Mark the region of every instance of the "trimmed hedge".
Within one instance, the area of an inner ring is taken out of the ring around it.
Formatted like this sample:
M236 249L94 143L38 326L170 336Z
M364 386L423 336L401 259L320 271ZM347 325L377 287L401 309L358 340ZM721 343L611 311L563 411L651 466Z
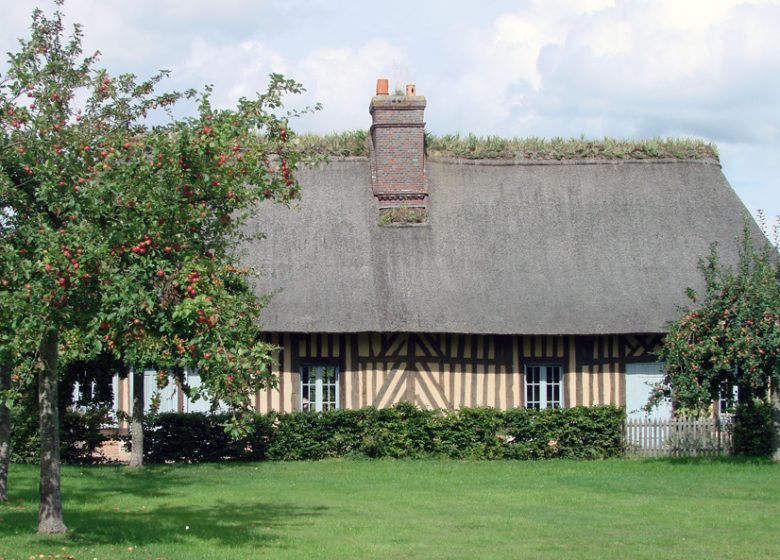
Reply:
M183 413L160 413L144 426L144 460L151 463L180 462L196 463L229 460L247 460L258 461L267 459L267 435L272 432L271 427L272 417L256 415L251 435L238 440L232 440L225 432L223 425L229 417L225 414Z
M761 401L750 401L745 403L739 403L736 408L733 431L734 445L734 454L748 456L769 456L772 452L772 433L773 429L772 416L772 403Z
M235 441L229 440L221 427L227 417L220 415L166 413L157 415L145 428L145 459L149 462L210 462L226 460L314 460L351 456L404 458L438 456L460 459L521 459L566 458L594 459L621 456L624 451L623 426L625 412L622 408L607 406L538 410L520 408L504 411L488 408L468 408L455 411L424 410L405 402L387 409L334 410L322 413L309 412L257 415L252 435Z
M109 409L101 407L92 407L83 411L65 410L60 413L60 455L62 463L73 464L98 464L105 461L97 452L109 438L101 428L109 422ZM26 464L33 464L40 461L40 443L37 405L23 411L13 418L11 437L11 459L13 463Z

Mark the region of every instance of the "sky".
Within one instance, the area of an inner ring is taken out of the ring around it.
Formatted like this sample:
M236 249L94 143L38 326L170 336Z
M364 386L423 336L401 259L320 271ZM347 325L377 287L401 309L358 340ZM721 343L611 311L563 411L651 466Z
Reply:
M426 128L436 134L451 133L510 136L603 138L692 137L716 143L727 179L751 213L761 210L771 219L780 214L780 0L455 0L395 0L388 2L336 0L67 0L63 9L67 22L83 24L85 52L102 51L100 64L114 74L131 72L145 78L162 68L172 72L165 89L182 89L213 84L215 104L226 107L265 88L269 72L280 72L303 83L308 92L286 102L297 109L320 101L325 109L291 125L295 131L328 132L370 127L368 105L378 78L389 78L391 90L412 82L427 99ZM53 1L0 0L0 52L16 51L18 37L28 36L31 11L36 5L51 13Z

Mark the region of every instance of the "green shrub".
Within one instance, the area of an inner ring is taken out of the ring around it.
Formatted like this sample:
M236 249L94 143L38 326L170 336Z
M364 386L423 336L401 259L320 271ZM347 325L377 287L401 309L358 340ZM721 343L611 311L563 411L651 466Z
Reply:
M310 412L258 415L253 434L236 441L229 440L222 428L226 416L198 414L160 414L147 425L145 435L145 457L148 462L195 462L233 460L314 460L351 456L403 458L442 456L458 459L535 459L560 457L591 459L618 456L623 454L623 409L611 406L537 410L517 408L505 412L490 408L466 408L455 411L425 410L408 403L401 403L386 409L334 410L322 413Z
M38 419L37 395L31 392L20 406L15 408L12 420L11 441L11 459L12 463L30 464L38 462L40 458L40 441Z
M625 413L622 408L610 406L596 406L538 410L518 408L506 412L506 437L512 440L508 443L507 457L518 459L559 458L598 459L622 455L624 448L623 425Z
M349 455L359 447L361 440L359 425L362 410L333 410L325 413L307 412L298 412L287 414L281 414L276 417L276 425L269 443L268 458L274 460L314 460Z
M392 407L383 409L366 408L363 423L362 441L360 451L370 457L410 458L428 455L434 452L432 428L433 411L420 409L409 403L399 403Z
M443 413L436 423L435 435L436 439L436 450L439 454L453 458L491 459L505 457L507 439L502 435L505 425L506 413L492 408L466 408L455 411L448 411Z
M749 456L769 456L772 452L772 404L761 401L738 403L735 411L733 431L734 449L734 454Z
M63 383L60 392L60 453L62 462L68 464L90 464L103 462L103 458L96 452L108 438L102 428L110 423L111 406L101 402L92 403L75 408L72 401L72 387ZM39 411L36 391L32 387L26 394L25 398L13 411L11 438L11 460L15 463L37 463L40 459Z
M230 415L224 414L182 413L162 413L149 418L144 426L144 460L150 463L181 462L189 463L212 462L227 460L249 460L258 461L266 459L268 443L274 420L274 415L256 415L252 431L249 436L236 440L231 439L226 433L223 426Z
M60 429L61 433L61 461L67 464L92 464L104 462L104 458L97 453L103 444L109 439L103 428L111 423L111 408L96 406L91 406L81 410L67 409L61 415Z

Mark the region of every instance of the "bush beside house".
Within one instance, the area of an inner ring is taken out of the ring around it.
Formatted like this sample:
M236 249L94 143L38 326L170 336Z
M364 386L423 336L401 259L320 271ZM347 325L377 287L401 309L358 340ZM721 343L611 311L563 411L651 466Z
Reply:
M583 407L539 410L521 408L505 411L488 408L468 408L455 411L425 410L404 403L385 409L335 410L321 413L309 412L257 415L253 434L232 442L225 435L221 424L226 419L219 415L172 413L159 414L146 427L145 461L154 462L195 462L230 460L313 460L354 456L404 458L435 456L463 459L520 459L565 458L592 459L621 456L624 451L623 435L624 409L612 406Z

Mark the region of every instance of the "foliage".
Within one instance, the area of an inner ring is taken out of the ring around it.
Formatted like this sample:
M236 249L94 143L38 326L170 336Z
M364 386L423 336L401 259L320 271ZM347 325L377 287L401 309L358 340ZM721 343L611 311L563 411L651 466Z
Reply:
M519 458L553 458L600 459L609 457L622 456L624 449L623 424L625 420L625 411L621 408L610 406L599 406L595 407L576 407L561 409L547 409L539 411L528 409L514 409L507 412L507 435L514 438L514 448L510 451L509 456Z
M750 401L753 397L765 399L771 382L775 388L780 380L780 263L776 249L767 243L760 249L755 248L747 224L741 242L736 270L722 265L714 245L708 258L698 264L706 282L706 290L701 299L693 290L689 290L689 297L697 306L692 309L683 309L681 319L670 323L659 356L666 364L666 373L663 384L655 389L651 402L656 402L673 394L676 408L692 411L706 410L723 395L731 395L734 386L739 388L739 401Z
M372 407L366 408L358 421L358 425L361 430L359 444L355 452L374 458L386 457L399 458L419 457L436 453L436 414L432 411L418 408L409 403L399 403L389 408L377 409Z
M433 430L435 452L448 457L462 459L493 459L502 458L507 455L508 446L516 443L513 438L506 435L507 424L511 424L511 415L492 408L465 408L457 411L443 413L439 418L434 417Z
M736 454L748 456L769 456L772 451L772 408L771 404L758 400L738 403L736 407L733 428L734 450Z
M469 159L540 160L575 160L586 159L609 160L644 159L719 159L717 147L713 144L690 138L653 138L641 140L630 140L609 138L597 139L573 138L569 139L561 138L544 139L535 137L523 138L503 138L495 136L482 137L472 134L464 136L457 134L436 135L426 131L425 136L426 153L433 158L439 157ZM365 129L345 132L320 135L308 134L299 136L300 145L305 151L331 157L368 156L369 136Z
M154 416L145 427L145 435L144 460L153 463L176 462L192 463L207 462L218 462L226 460L250 460L257 461L266 459L269 433L271 433L273 417L256 415L246 436L237 440L229 437L224 430L224 424L231 419L228 414L179 413L164 413Z
M236 265L243 224L253 205L267 198L285 203L299 196L294 173L302 158L287 120L299 112L279 114L284 94L302 92L302 85L274 73L265 92L252 99L241 99L235 109L216 109L210 103L210 91L154 93L166 71L140 83L130 73L114 76L96 66L98 53L82 58L80 26L66 39L60 11L49 19L38 9L33 14L32 35L11 58L0 85L0 234L4 238L0 251L0 357L18 365L28 359L48 328L58 330L63 361L83 360L109 350L127 365L156 364L159 370L170 373L186 365L199 368L204 391L241 411L249 406L249 394L270 384L271 345L258 341L257 317L261 304L249 287L250 271ZM197 116L150 128L146 123L148 114L168 109L184 98L197 100ZM27 363L17 369L17 388L28 384L19 376L32 373ZM234 434L243 430L238 412L228 425Z
M386 208L380 209L379 220L379 225L384 226L394 224L419 224L426 223L428 218L428 214L426 209L422 208L405 207Z
M254 432L247 438L229 444L220 426L225 417L200 414L161 413L148 424L145 432L147 459L152 462L194 462L230 460L315 460L353 456L403 458L441 456L460 459L518 459L573 458L590 459L620 456L623 452L623 409L611 406L537 410L521 408L505 411L489 408L466 408L455 411L425 410L406 403L383 409L335 410L320 413L302 412L255 416Z
M108 438L104 429L113 424L112 413L111 377L116 370L110 355L104 355L90 363L72 363L63 373L59 389L59 408L62 412L60 427L60 451L63 462L73 464L89 464L103 462L102 457L97 453L101 446ZM33 379L31 385L19 391L24 397L17 403L13 420L12 443L12 462L17 463L36 463L40 458L40 442L38 416L38 400ZM74 398L74 386L76 382L93 390L79 392L78 398Z

